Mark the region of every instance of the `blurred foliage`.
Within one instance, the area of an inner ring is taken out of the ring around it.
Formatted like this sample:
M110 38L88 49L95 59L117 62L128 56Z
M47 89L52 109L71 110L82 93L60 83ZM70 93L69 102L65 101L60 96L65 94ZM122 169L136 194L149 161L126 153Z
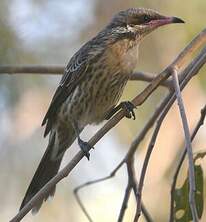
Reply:
M23 47L23 43L16 32L15 33L14 27L10 24L8 16L10 14L8 1L2 0L0 4L0 14L1 12L0 21L0 65L4 65L11 64L15 65L22 64L27 64L34 63L35 61L34 55ZM19 98L26 88L30 87L34 84L33 79L34 81L34 76L28 76L27 79L18 76L10 76L0 75L0 93L4 98L9 106L15 106ZM40 79L40 76L36 76L35 80L38 84L38 79Z

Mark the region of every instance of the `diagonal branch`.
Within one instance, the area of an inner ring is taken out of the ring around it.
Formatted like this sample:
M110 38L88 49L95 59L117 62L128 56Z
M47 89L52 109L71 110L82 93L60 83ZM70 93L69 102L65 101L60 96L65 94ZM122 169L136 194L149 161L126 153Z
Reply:
M132 101L135 106L141 105L152 93L160 84L162 82L168 78L171 74L172 68L182 68L189 59L194 52L204 44L206 43L206 28L196 37L194 39L179 55L170 66L169 66L152 81L145 89L142 93L135 97ZM20 221L32 208L38 200L43 199L44 197L51 188L61 180L68 175L84 156L84 153L80 150L71 161L54 177L35 195L28 203L11 221L12 222ZM124 112L125 111L121 110L96 133L89 141L91 147L95 145L100 139L124 117Z

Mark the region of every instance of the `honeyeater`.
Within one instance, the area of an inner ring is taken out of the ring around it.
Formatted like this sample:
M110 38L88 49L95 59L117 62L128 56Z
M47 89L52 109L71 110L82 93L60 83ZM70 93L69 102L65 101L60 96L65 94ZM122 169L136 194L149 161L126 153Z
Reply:
M64 74L54 95L43 121L42 125L45 125L45 136L49 135L49 140L47 148L29 186L20 208L21 210L30 200L51 178L57 174L65 151L69 148L76 138L80 147L83 151L89 160L89 151L90 145L79 137L81 132L87 124L97 124L110 117L120 108L124 109L127 117L135 117L133 109L134 105L128 101L122 102L116 106L121 96L127 82L136 67L138 56L138 48L141 41L146 35L161 26L173 23L184 23L180 18L164 16L154 10L141 8L130 8L116 14L106 26L94 37L82 46L73 56L65 68ZM50 196L54 196L55 187L52 188L45 198L45 200ZM43 201L42 199L33 209L33 212L38 211Z

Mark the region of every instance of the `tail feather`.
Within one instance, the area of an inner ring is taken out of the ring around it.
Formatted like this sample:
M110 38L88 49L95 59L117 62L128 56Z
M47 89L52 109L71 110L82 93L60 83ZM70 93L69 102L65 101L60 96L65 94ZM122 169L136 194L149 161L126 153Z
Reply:
M55 161L51 159L52 151L52 147L54 143L54 139L55 137L52 138L53 141L50 142L43 156L37 169L29 186L26 193L24 198L20 207L20 210L24 207L37 192L54 176L56 175L59 169L63 156L62 154L62 158L59 158L56 160ZM37 203L37 204L32 210L32 212L37 212L40 208L42 204L43 200L41 202ZM53 196L55 191L55 187L53 187L49 192L47 195L44 200L48 200L46 199L50 196Z
M34 175L23 200L20 207L20 210L24 207L39 190L50 180L57 174L64 154L67 148L72 144L75 139L75 134L73 129L72 128L68 129L68 127L63 129L61 124L61 127L58 127L54 133L54 129L50 134L49 143L47 148ZM32 210L32 213L37 213L40 208L43 202L43 199L36 204ZM55 187L53 187L47 194L44 199L46 201L50 196L54 196L55 191ZM54 158L54 154L57 154L56 158ZM61 151L59 155L58 150Z

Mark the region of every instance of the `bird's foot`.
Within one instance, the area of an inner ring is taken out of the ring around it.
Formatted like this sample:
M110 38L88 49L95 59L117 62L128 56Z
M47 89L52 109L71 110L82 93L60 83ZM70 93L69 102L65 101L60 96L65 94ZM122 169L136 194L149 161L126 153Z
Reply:
M105 119L108 120L121 109L123 109L125 112L125 116L128 118L132 118L133 116L134 121L136 117L135 116L134 109L136 109L136 108L133 104L133 103L129 101L125 101L123 102L122 102L118 105L108 112Z
M89 161L90 155L89 151L91 148L95 148L91 146L90 145L90 144L84 141L79 138L78 139L78 143L81 149L84 153L84 154Z
M120 103L121 108L125 111L125 116L128 118L133 118L134 121L136 118L134 111L135 108L136 110L136 108L132 102L128 101L125 101Z

